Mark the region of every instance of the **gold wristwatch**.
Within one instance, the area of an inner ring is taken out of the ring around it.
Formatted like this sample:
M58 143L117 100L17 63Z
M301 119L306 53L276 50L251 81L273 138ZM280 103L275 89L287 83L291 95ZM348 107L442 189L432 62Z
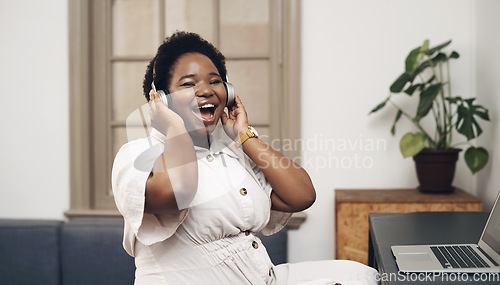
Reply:
M236 147L240 147L244 142L251 138L258 138L258 133L252 126L248 126L248 130L242 135L240 136L239 140L235 142Z

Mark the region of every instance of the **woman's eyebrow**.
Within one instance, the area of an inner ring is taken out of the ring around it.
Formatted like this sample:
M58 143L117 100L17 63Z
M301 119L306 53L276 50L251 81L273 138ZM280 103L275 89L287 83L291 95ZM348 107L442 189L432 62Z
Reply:
M193 78L197 76L197 74L188 74L186 75L185 75L181 77L180 77L179 81L184 80L182 79ZM209 75L214 76L222 77L216 72L210 72Z
M189 74L185 75L181 77L180 77L179 81L180 81L187 78L192 78L197 76L197 74Z

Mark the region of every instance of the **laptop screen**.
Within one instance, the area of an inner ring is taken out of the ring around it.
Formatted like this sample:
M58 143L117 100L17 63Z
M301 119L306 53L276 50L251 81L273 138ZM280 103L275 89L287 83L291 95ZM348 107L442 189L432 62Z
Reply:
M489 246L496 252L500 254L500 207L499 202L497 196L497 200L495 204L486 227L483 234L482 239Z

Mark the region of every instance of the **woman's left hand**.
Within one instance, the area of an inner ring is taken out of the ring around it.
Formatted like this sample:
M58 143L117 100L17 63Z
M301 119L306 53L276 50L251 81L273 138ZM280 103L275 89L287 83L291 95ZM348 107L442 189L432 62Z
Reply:
M223 113L221 118L224 129L227 135L233 140L237 139L240 134L246 132L248 129L248 119L246 111L239 96L236 93L235 98L235 105L231 106L228 111L229 114Z

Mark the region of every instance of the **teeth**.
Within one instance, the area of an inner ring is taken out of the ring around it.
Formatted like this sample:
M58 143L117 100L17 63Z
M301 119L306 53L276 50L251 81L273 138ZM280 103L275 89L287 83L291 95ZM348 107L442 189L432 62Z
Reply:
M209 108L216 107L212 104L206 104L200 107L201 108Z

